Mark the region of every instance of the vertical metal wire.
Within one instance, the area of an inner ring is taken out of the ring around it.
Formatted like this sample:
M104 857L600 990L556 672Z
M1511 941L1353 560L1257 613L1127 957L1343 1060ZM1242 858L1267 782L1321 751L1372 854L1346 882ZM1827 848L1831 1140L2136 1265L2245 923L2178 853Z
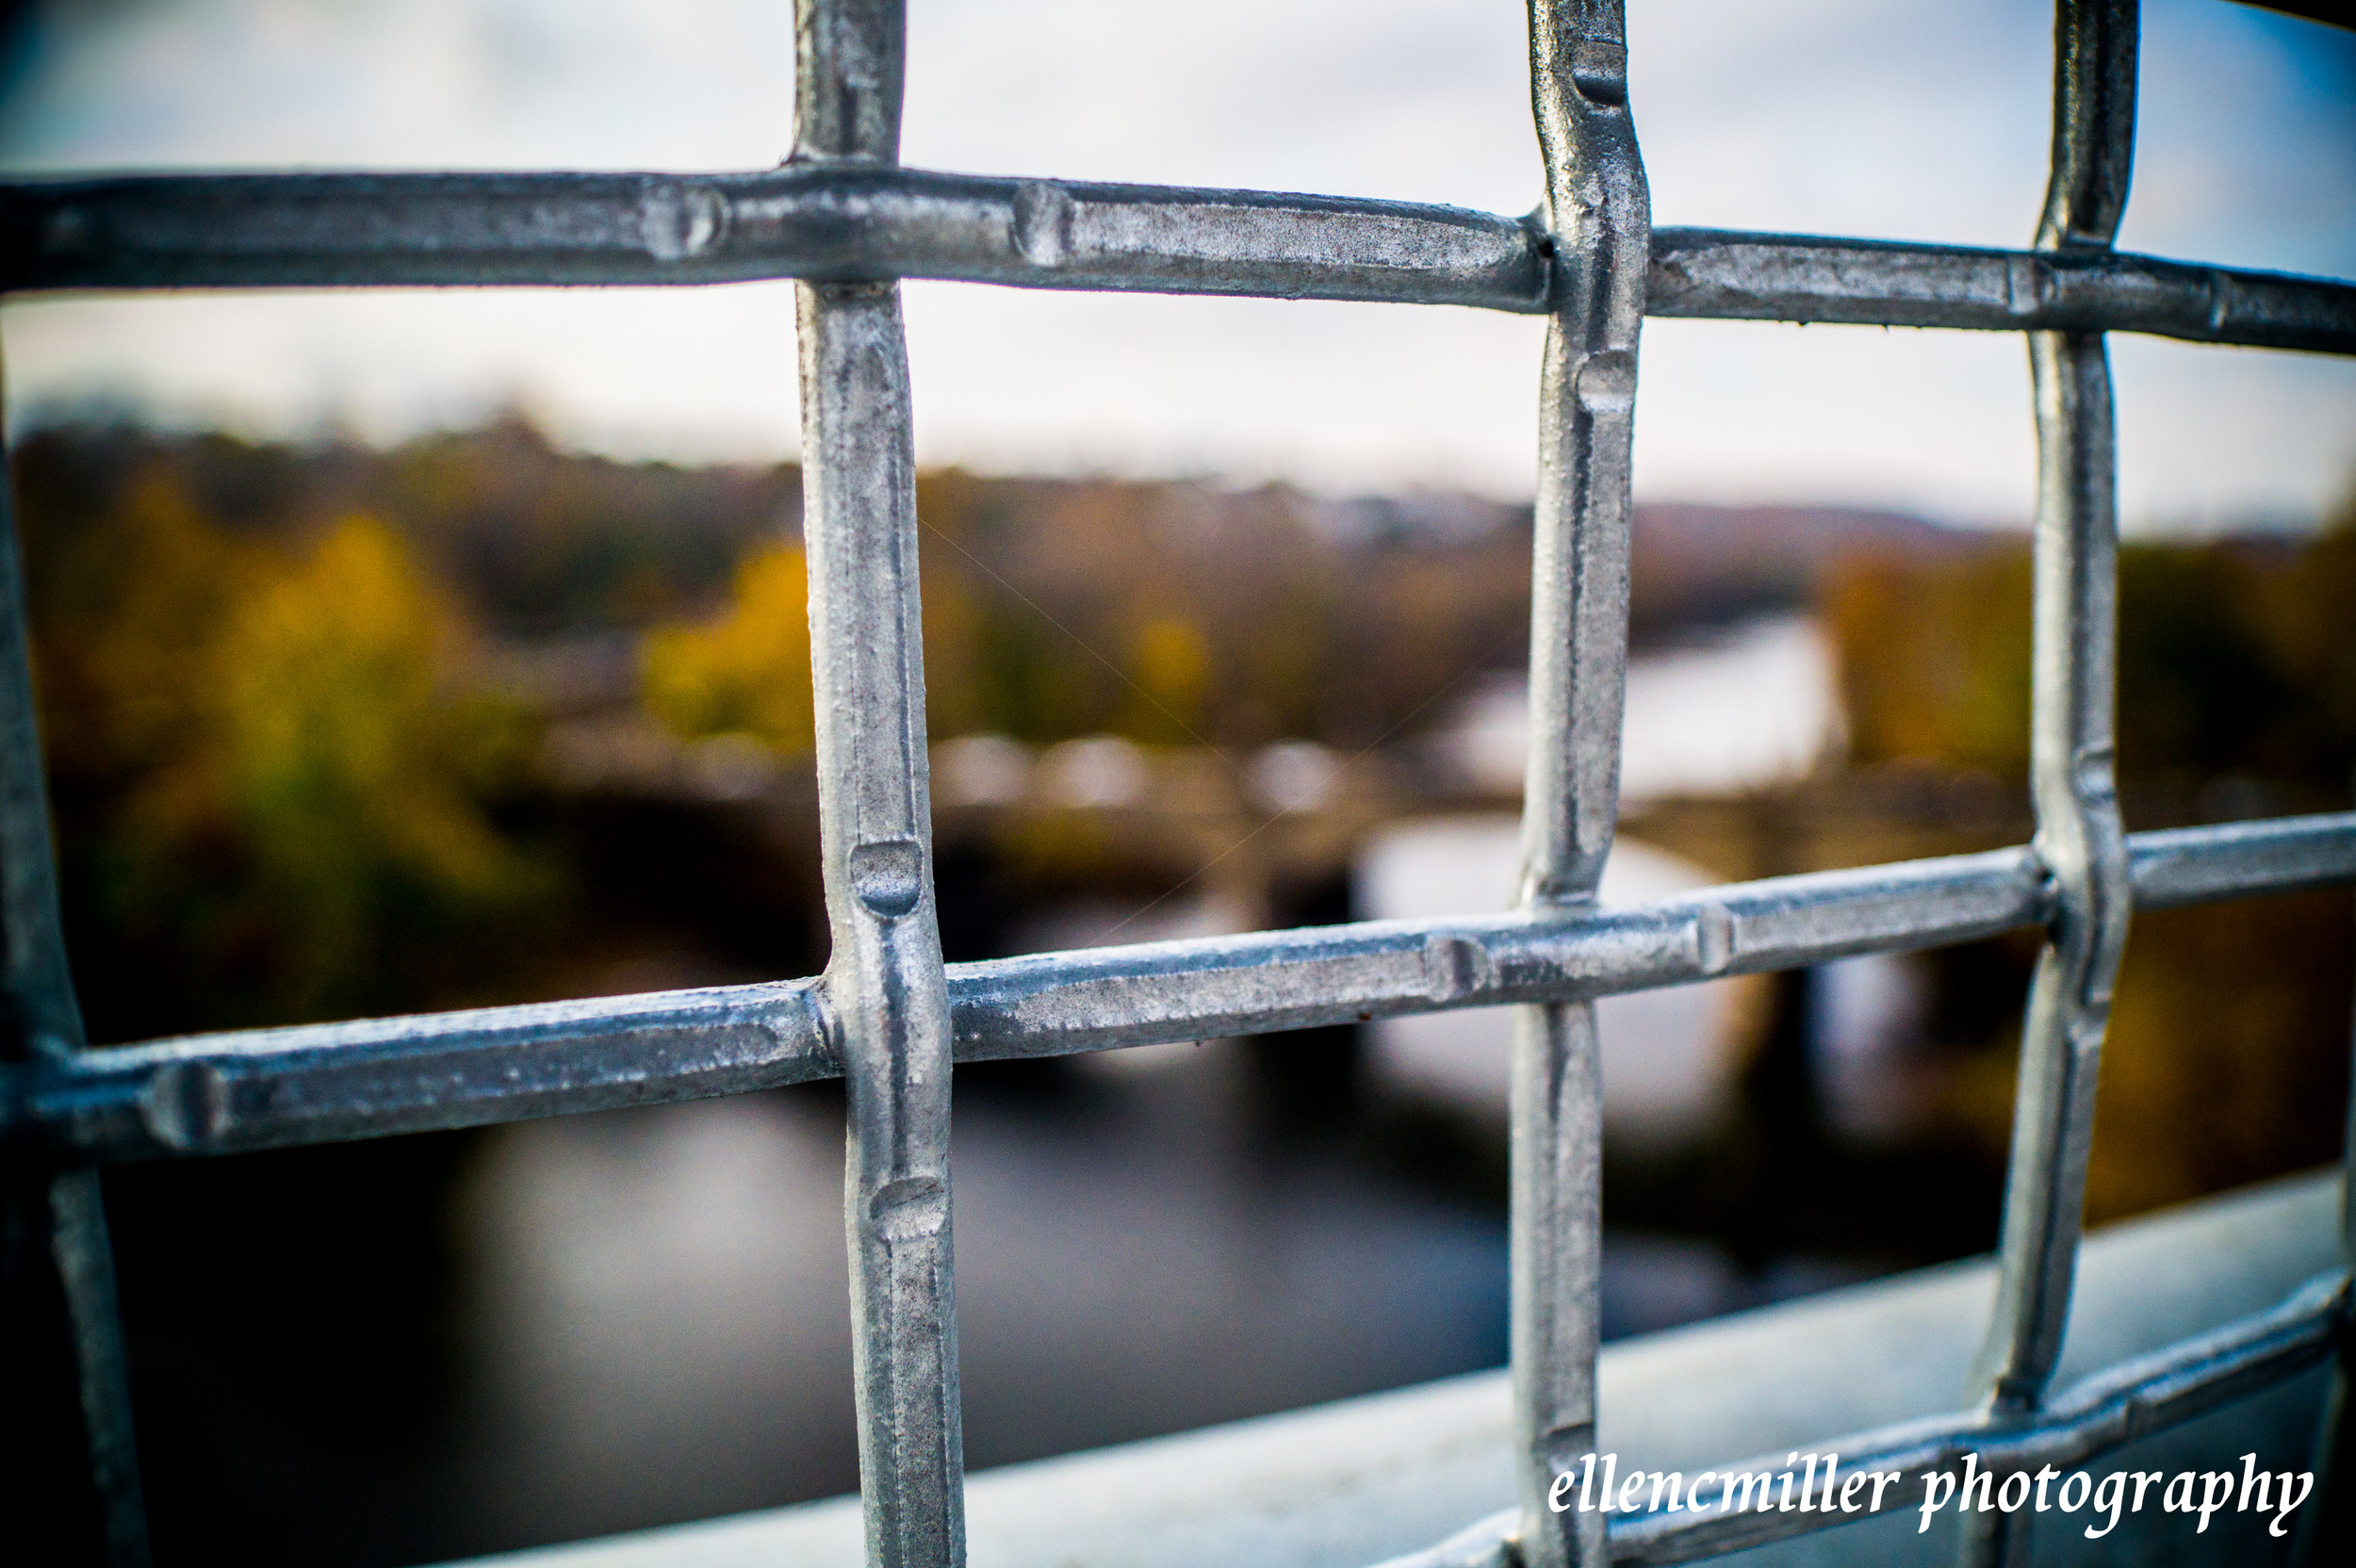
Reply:
M793 162L846 160L896 163L903 98L905 44L905 0L795 0L796 41L796 119Z
M59 916L43 767L31 683L26 608L8 460L0 451L0 960L6 1039L0 1042L0 1057L61 1057L85 1048L84 1029L68 966ZM120 1333L113 1264L96 1168L80 1166L8 1185L8 1200L38 1211L10 1232L46 1239L46 1252L64 1301L105 1559L114 1568L142 1568L149 1559L125 1362Z
M1530 15L1533 106L1546 178L1546 225L1552 238L1550 315L1542 377L1530 651L1531 741L1523 824L1521 903L1530 908L1592 901L1615 828L1627 648L1630 440L1649 230L1647 195L1627 101L1625 26L1621 0L1531 0ZM1511 1339L1523 1558L1535 1568L1605 1562L1603 1514L1550 1507L1555 1483L1594 1451L1600 1254L1600 1079L1594 1006L1584 1003L1522 1007L1516 1021L1511 1085Z
M1995 1314L1978 1365L1978 1387L1998 1420L2037 1409L2060 1356L2076 1268L2100 1054L2130 915L2129 868L2115 780L2117 554L2113 405L2104 338L2097 333L2029 335L2040 464L2035 542L2032 783L2037 824L2035 845L2053 881L2052 928L2036 971L2024 1025ZM2115 237L2127 194L2133 150L2138 22L2136 0L2063 0L2057 7L2052 181L2035 243L2038 250L2107 249ZM2029 1514L1966 1514L1968 1561L2015 1560L2024 1552Z
M952 1032L933 892L910 401L897 286L798 285L805 505L824 868L834 950L826 986L843 1040L849 1112L845 1192L867 1562L874 1568L940 1568L963 1562L962 1458L956 1345L948 1136ZM905 23L898 0L799 0L796 161L896 158Z

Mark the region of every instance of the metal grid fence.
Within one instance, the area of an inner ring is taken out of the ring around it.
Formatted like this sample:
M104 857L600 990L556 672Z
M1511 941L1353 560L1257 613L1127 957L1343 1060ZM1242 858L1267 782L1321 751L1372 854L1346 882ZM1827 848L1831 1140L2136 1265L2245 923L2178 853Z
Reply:
M2356 812L2129 836L2113 788L2116 516L2106 330L2333 353L2356 352L2356 286L2123 255L2112 250L2131 168L2137 38L2135 0L2059 0L2051 189L2032 248L2020 252L1651 227L1628 104L1622 0L1530 0L1530 69L1546 200L1528 220L1372 200L944 175L897 166L905 17L900 0L797 0L797 135L782 169L741 174L169 175L25 182L0 187L0 290L796 280L824 870L835 954L816 980L209 1036L86 1052L60 937L12 526L0 563L0 900L10 1025L0 1119L11 1167L35 1172L70 1319L107 1556L128 1565L147 1556L97 1168L106 1162L239 1151L702 1097L843 1075L850 1107L846 1207L868 1560L881 1568L962 1560L962 1485L947 1155L952 1063L1093 1051L1506 1003L1519 1005L1512 1083L1512 1372L1520 1506L1423 1556L1424 1562L1562 1565L1690 1560L1840 1523L1837 1511L1555 1513L1547 1494L1595 1448L1599 1249L1599 1092L1595 996L2045 928L2026 1023L1996 1310L1969 1403L1952 1415L1837 1442L1857 1467L1902 1472L1901 1496L1971 1450L1999 1472L2075 1463L2331 1359L2349 1305L2346 1273L2320 1280L2271 1311L2051 1395L2075 1266L2096 1070L2129 911L2356 880ZM1502 916L1354 924L944 966L934 916L909 396L896 280L915 276L1044 287L1464 304L1547 316L1533 562L1532 708L1519 908ZM2016 331L2028 335L2041 459L2035 538L2034 844L2007 851L1729 886L1634 908L1600 908L1594 894L1614 829L1627 647L1629 457L1641 318L1645 315ZM2025 1514L1984 1516L1968 1559L2019 1560Z

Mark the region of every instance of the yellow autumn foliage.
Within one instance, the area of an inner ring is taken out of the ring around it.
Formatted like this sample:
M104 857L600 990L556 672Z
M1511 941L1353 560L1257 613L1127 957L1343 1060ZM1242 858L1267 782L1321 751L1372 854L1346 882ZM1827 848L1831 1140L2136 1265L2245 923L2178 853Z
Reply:
M2161 774L2342 780L2356 747L2356 643L2345 634L2356 595L2356 510L2303 545L2130 543L2119 549L2118 588L2118 760L2123 776ZM1973 549L1929 557L1861 554L1835 564L1818 604L1836 644L1853 760L1923 760L2018 776L2028 769L2032 571L2026 541L1991 539Z
M355 516L339 524L310 555L273 575L237 605L223 628L214 656L221 768L230 808L252 835L260 880L302 917L290 936L316 972L341 974L367 964L382 904L429 902L454 914L499 904L517 891L520 867L465 792L483 717L450 690L457 632L394 535L375 520Z
M1122 731L1160 744L1197 742L1212 675L1210 651L1200 630L1185 620L1164 614L1140 626L1133 636L1130 663L1135 689Z
M739 567L729 612L708 625L666 628L646 639L642 670L643 693L647 710L682 740L721 733L748 734L783 752L807 752L813 744L813 710L806 560L800 547L777 545L752 554Z
M160 1005L212 1023L279 1021L398 1004L464 971L487 929L531 908L551 887L547 871L496 830L482 803L519 773L530 727L512 706L464 689L465 629L395 533L358 514L332 524L304 548L240 537L212 521L186 490L160 481L139 486L84 539L52 546L36 647L43 722L76 852L71 863L127 962L141 955ZM110 996L99 1012L143 1019L148 1003Z

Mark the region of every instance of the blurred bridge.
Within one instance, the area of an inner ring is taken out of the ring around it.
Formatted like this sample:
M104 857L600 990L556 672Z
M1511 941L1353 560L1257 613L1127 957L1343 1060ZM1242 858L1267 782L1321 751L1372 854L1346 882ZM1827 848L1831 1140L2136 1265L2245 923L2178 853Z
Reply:
M944 865L971 856L1012 864L1035 880L1070 887L1185 888L1191 899L1214 901L1236 929L1287 923L1347 877L1362 851L1387 828L1403 822L1445 816L1517 816L1520 792L1499 790L1453 760L1445 746L1418 741L1351 756L1296 739L1240 753L1207 747L1156 747L1102 735L1037 749L997 734L950 739L933 747L934 829ZM1989 776L1943 769L1829 771L1740 792L1629 798L1624 805L1620 830L1729 881L1985 849L2025 841L2032 827L2017 791ZM682 744L635 717L561 725L549 737L548 766L561 787L759 813L778 847L817 846L816 788L808 758L782 758L746 737L723 735ZM2296 803L2254 801L2154 803L2154 819L2244 814Z

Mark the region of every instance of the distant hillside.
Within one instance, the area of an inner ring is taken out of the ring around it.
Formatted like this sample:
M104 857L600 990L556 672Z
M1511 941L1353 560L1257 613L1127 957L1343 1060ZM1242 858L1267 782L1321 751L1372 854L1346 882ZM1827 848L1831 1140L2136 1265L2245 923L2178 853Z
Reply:
M483 625L505 635L534 635L643 624L717 599L747 546L797 526L800 481L794 466L684 467L664 464L629 464L555 449L528 421L510 416L477 431L430 434L384 450L343 442L310 446L247 442L223 433L169 434L123 426L69 426L38 431L17 443L11 466L25 528L34 535L120 513L140 494L172 493L210 523L244 538L291 543L358 513L377 518L401 535Z
M56 428L29 435L15 452L16 484L32 525L106 514L138 484L166 482L222 527L250 535L288 537L357 512L378 516L406 537L486 626L503 635L532 637L633 628L718 604L747 548L799 531L799 474L795 466L681 467L559 451L524 419L510 415L478 430L428 435L385 450L352 445L253 444L221 434L167 434L121 426ZM1420 607L1400 631L1460 645L1459 633L1436 631L1430 615L1479 622L1477 658L1497 641L1497 618L1520 615L1530 507L1449 492L1328 498L1272 485L1241 491L1203 482L942 476L930 489L951 532L970 524L990 540L991 565L1026 593L1095 598L1121 581L1142 529L1185 576L1204 582L1263 571L1385 584L1413 594ZM1808 601L1826 562L1860 547L1908 553L1938 552L1972 538L1902 514L1844 508L1640 505L1633 587L1639 638ZM1497 662L1519 662L1518 644Z
M1683 503L1655 503L1637 508L1632 567L1634 611L1638 635L1673 634L1681 629L1811 602L1832 564L1861 552L1929 558L1982 547L1988 536L1949 529L1906 514L1855 508L1783 506L1735 507Z
M1674 637L1688 630L1772 611L1800 608L1813 600L1830 564L1859 551L1928 557L1978 547L1987 536L1958 531L1904 513L1833 506L1732 506L1673 502L1638 504L1635 516L1632 568L1633 630L1639 642ZM1467 547L1504 533L1526 538L1532 509L1458 494L1428 493L1396 498L1369 497L1309 503L1310 524L1346 550L1408 546L1427 550Z

